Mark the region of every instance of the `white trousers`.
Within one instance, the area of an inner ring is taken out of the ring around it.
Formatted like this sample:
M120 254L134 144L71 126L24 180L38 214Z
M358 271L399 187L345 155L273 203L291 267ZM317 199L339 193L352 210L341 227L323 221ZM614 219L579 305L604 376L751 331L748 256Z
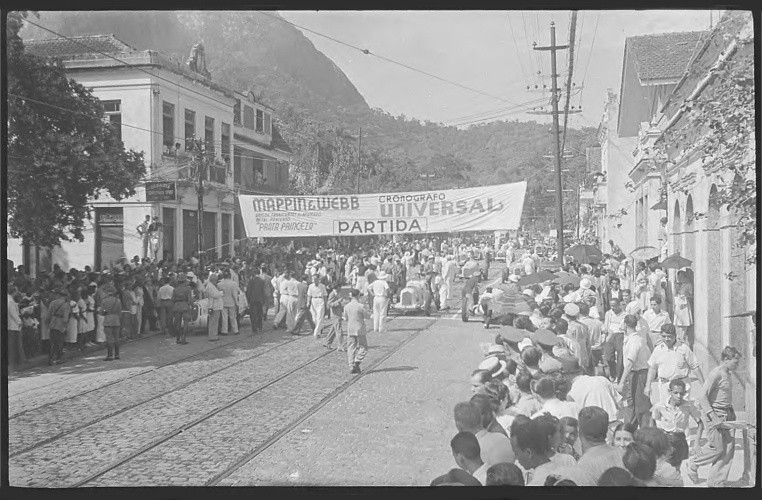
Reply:
M443 308L447 300L449 300L452 294L453 280L452 278L446 278L441 281L440 287L440 304Z
M286 295L281 295L279 302L276 308L276 315L273 321L275 325L279 324L286 316L288 323L287 309L287 305L290 297Z
M376 332L383 332L384 321L387 315L388 302L388 298L384 297L376 296L373 301L373 330Z
M314 336L318 337L322 329L325 322L325 303L323 299L317 299L313 298L311 302L310 312L312 317L315 324Z

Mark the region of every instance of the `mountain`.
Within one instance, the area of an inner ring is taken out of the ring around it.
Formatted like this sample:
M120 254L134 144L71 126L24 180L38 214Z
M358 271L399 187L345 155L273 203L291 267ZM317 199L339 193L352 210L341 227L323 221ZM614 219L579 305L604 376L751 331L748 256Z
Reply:
M293 192L301 194L358 192L389 192L487 185L528 180L528 191L524 211L526 221L544 228L553 217L553 171L550 159L543 157L553 152L549 125L534 122L496 121L463 129L389 114L379 109L372 109L344 73L297 29L272 13L264 14L252 11L98 11L68 12L43 12L36 22L66 36L112 33L118 38L139 49L154 49L185 62L193 45L201 40L206 50L208 68L215 80L242 91L253 90L257 98L276 109L279 129L294 153L289 167ZM568 171L565 189L573 189L585 180L585 149L595 144L595 129L568 129L565 149L575 155L563 165ZM29 24L21 33L24 39L54 37L49 33ZM576 194L565 200L567 215L576 214ZM362 131L362 144L358 139L360 127Z

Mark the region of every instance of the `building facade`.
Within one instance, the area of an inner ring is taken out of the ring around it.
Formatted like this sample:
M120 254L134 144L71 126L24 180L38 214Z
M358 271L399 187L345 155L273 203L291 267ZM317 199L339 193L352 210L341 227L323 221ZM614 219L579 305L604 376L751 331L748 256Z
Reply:
M212 80L207 69L202 45L195 46L186 65L153 50L139 51L108 34L73 38L29 41L24 44L30 54L61 59L68 75L92 91L103 103L107 119L117 129L126 148L143 152L147 171L134 196L118 202L104 193L91 203L92 219L87 223L83 242L66 242L54 249L32 249L18 241L8 241L8 259L26 264L32 271L45 270L56 263L63 269L91 267L101 269L125 257L146 256L167 259L186 258L199 251L199 227L198 164L206 165L200 170L204 185L202 221L202 250L209 256L228 256L234 252L236 238L246 238L240 231L236 237L237 178L254 178L254 163L238 164L234 158L255 156L268 163L271 174L263 194L283 193L288 187L287 147L282 140L274 145L273 110L248 96L247 113L255 117L251 129L236 121L242 95ZM162 225L157 252L153 253L137 230L147 217L158 218ZM145 190L155 182L165 182L175 186L175 197L150 202ZM199 162L198 145L207 160Z

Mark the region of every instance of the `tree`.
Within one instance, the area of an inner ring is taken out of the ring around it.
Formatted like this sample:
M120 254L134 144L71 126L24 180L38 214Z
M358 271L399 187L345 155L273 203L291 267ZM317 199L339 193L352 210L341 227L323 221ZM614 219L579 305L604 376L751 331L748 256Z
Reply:
M14 11L7 17L8 125L8 237L18 238L41 247L53 247L64 241L83 241L84 220L90 218L89 202L106 193L117 201L134 194L136 185L145 172L142 153L125 150L115 129L104 121L104 110L99 100L85 87L67 78L61 62L41 58L25 53L23 43L18 34L28 14Z

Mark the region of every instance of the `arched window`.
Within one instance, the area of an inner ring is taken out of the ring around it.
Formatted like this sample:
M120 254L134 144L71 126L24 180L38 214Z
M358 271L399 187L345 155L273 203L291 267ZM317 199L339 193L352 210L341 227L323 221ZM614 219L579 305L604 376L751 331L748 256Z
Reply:
M684 256L692 261L695 261L695 237L694 212L692 195L688 195L686 203L685 224Z
M682 224L680 208L679 201L676 199L674 207L674 214L672 220L673 247L673 253L677 253L681 252L682 246Z

